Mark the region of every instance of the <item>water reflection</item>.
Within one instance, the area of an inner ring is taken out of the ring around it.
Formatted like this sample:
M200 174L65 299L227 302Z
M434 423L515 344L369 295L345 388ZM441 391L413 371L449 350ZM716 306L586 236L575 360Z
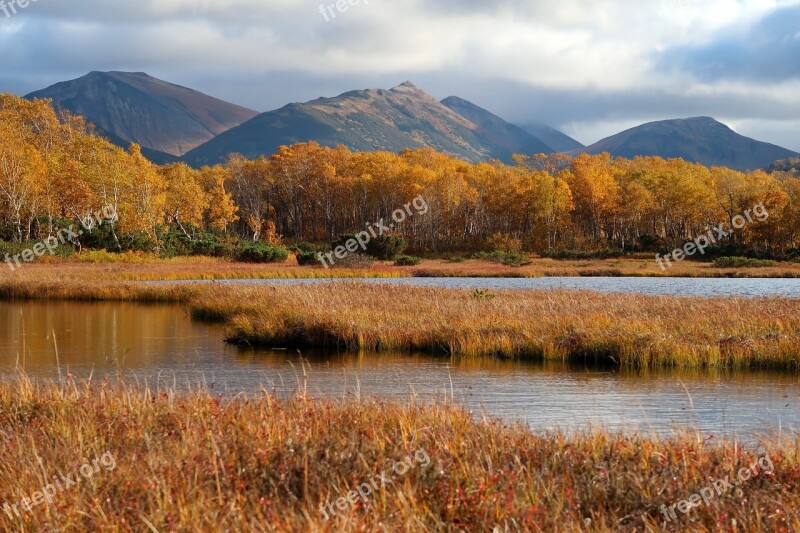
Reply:
M455 359L403 354L330 354L242 350L224 344L221 327L191 321L182 307L120 303L25 302L0 304L0 376L13 380L15 363L20 362L31 376L55 379L58 375L57 359L62 371L82 376L115 376L160 388L206 386L221 394L256 393L263 387L284 397L303 390L316 397L362 397L440 399L448 398L476 412L527 423L536 428L569 430L597 426L612 430L639 429L667 434L677 426L694 426L705 435L727 436L750 440L757 434L800 430L800 377L795 373L777 373L710 370L641 372L608 368L590 368L552 363L526 364L484 359Z

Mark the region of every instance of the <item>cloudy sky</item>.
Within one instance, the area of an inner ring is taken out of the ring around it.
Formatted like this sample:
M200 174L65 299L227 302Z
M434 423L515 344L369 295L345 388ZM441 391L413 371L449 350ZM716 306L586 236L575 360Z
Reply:
M351 0L347 11L327 10L316 0L38 0L7 18L0 7L0 90L22 94L96 70L142 71L262 111L359 88L392 87L408 79L438 98L457 94L515 123L541 121L559 128L586 144L645 121L702 115L713 116L743 134L800 151L800 0Z

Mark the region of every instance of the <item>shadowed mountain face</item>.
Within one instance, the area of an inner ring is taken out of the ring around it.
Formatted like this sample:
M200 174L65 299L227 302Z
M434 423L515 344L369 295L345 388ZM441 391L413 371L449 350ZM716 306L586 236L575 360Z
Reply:
M458 113L408 82L389 90L375 89L348 92L334 98L322 98L302 104L290 104L280 109L262 114L244 124L224 133L185 155L185 160L195 166L223 162L230 153L238 152L248 157L273 154L279 146L312 140L326 146L344 145L355 151L383 150L396 152L404 149L429 147L469 161L480 161L495 157L509 162L511 154L517 151L552 152L548 147L523 131L468 102L460 101ZM459 114L468 109L470 117Z
M530 155L540 153L551 153L555 150L542 140L518 127L505 121L499 117L472 103L454 96L444 99L441 103L453 111L477 125L480 129L478 132L483 139L491 142L493 155L498 159L509 161L514 154L523 154Z
M520 126L524 130L540 140L549 146L554 150L560 152L566 152L580 149L585 147L582 143L568 136L562 132L542 123L531 123Z
M614 156L630 158L638 156L660 156L664 158L679 158L709 166L723 166L740 170L752 170L766 167L778 160L796 156L795 152L778 146L741 136L720 122L708 117L698 117L686 119L670 120L648 123L607 138L584 149L573 151L574 154L585 152L596 154L607 152Z
M26 98L48 98L53 100L53 105L83 116L98 127L99 132L117 144L135 142L145 148L168 154L179 156L219 134L256 116L257 112L220 100L190 89L162 81L142 73L108 72L93 72L75 80L59 83L45 89L31 93Z

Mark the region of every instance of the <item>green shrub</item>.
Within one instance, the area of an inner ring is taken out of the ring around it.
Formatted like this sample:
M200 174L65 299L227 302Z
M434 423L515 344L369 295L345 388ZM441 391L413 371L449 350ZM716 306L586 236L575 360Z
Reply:
M713 265L718 268L758 268L773 267L778 265L778 261L770 260L755 259L743 257L723 257L716 259L713 263Z
M313 251L298 251L296 254L296 259L299 265L304 266L321 266L322 264L318 256L319 252Z
M395 262L395 266L417 266L421 264L422 260L421 258L412 256L407 256L403 255L398 257Z
M525 261L525 255L519 252L507 252L495 251L490 253L486 252L480 252L473 254L473 258L488 260L492 262L502 264L506 266L517 267L530 264L530 261Z
M0 261L5 261L6 254L13 259L13 256L21 253L25 250L32 249L34 245L44 241L27 242L21 243L0 241ZM75 247L70 244L59 244L54 249L54 256L64 258L71 256L75 251ZM42 257L51 255L48 250ZM33 260L39 259L39 257Z
M287 260L289 253L287 249L281 246L271 246L261 242L246 242L240 246L236 254L236 260L241 262L256 263L267 263L282 262Z
M461 256L453 256L447 259L447 261L451 263L462 263L466 261L466 258L465 258Z
M374 258L381 260L393 260L405 251L407 244L406 240L400 237L389 235L380 235L370 239L366 246L366 254ZM339 237L332 243L331 248L335 250L337 247L342 246L346 247L348 241L357 241L355 234L346 234Z
M401 237L383 235L371 240L367 245L367 253L371 256L383 260L391 260L403 253L407 247L407 243L405 239Z

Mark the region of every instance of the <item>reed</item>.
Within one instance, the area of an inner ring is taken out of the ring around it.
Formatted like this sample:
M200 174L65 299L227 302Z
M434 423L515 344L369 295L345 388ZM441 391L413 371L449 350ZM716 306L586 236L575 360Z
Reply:
M701 298L606 294L584 291L475 291L379 285L345 281L318 285L285 286L157 283L123 281L112 272L98 270L89 278L83 270L33 271L0 278L0 299L170 302L188 305L194 318L225 322L231 342L270 347L322 348L357 351L418 351L460 357L489 357L602 364L635 368L766 368L796 371L800 366L800 300L785 298Z
M800 300L785 298L700 298L607 294L583 291L473 291L341 282L321 285L258 287L208 287L193 298L190 305L194 318L226 322L231 342L263 346L378 351L418 351L463 357L494 356L500 358L600 363L635 368L771 368L797 370L800 365Z
M529 265L512 267L485 260L468 260L456 263L441 259L425 259L420 266L397 266L389 262L375 262L371 268L325 268L297 265L294 260L281 264L248 264L213 258L198 257L165 259L146 258L135 262L125 261L122 255L121 260L97 263L49 258L45 261L27 264L13 273L0 263L0 280L47 278L53 276L91 280L101 277L106 280L126 281L153 280L269 279L368 278L421 277L515 277L520 278L564 276L573 277L671 277L718 278L723 277L800 278L800 262L782 263L774 267L757 269L739 268L715 268L712 264L687 261L675 264L672 268L662 271L653 257L594 260L557 260L531 257Z
M687 433L668 440L640 435L618 435L597 431L571 435L558 432L535 434L525 427L477 419L451 404L381 403L370 401L317 401L302 397L281 401L268 394L222 400L201 390L183 394L117 384L109 380L44 384L23 378L0 386L0 505L12 505L42 489L53 477L67 475L93 459L109 452L116 465L55 494L52 503L43 503L17 517L12 509L0 512L0 529L7 531L315 531L492 531L628 531L687 530L790 531L800 529L800 471L798 442L767 443L763 449L775 468L771 471L666 524L661 510L751 465L758 454L735 444L698 439ZM326 520L319 507L344 496L419 449L428 459L370 496Z

